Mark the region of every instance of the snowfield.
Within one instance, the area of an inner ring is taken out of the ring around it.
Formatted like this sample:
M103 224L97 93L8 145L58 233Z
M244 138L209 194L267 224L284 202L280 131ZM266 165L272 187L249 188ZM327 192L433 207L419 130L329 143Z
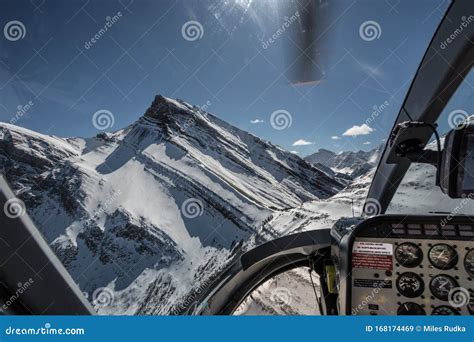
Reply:
M273 213L299 206L308 201L329 198L343 188L343 184L295 155L228 124L214 116L184 102L157 96L145 114L127 128L111 133L101 133L93 138L61 138L43 135L10 124L0 123L0 158L4 173L19 198L24 201L30 215L84 293L101 314L171 314L191 291L225 266L229 259L241 252L241 247Z
M18 197L24 201L29 214L76 282L100 314L180 314L194 295L233 260L254 246L283 235L314 229L329 228L342 216L359 215L370 184L379 150L368 152L349 152L337 155L329 151L321 151L305 159L230 125L214 116L182 101L157 96L145 114L126 128L112 133L101 133L92 138L60 138L41 134L0 122L0 165ZM423 213L441 206L439 192L434 186L434 171L428 166L416 165L411 171L390 209L395 212L409 212L414 202ZM283 301L284 306L272 307L262 291L256 293L238 314L308 314L314 307L313 293L302 289L292 304ZM298 288L309 282L307 273L296 272L264 285L269 289ZM451 201L448 210L456 206Z

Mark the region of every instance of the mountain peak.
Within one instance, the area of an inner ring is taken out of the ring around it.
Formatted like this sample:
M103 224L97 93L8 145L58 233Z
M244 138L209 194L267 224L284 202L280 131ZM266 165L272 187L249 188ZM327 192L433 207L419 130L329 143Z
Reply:
M165 97L161 95L156 95L150 107L146 111L144 115L146 118L150 118L156 120L158 120L163 117L169 114L178 113L189 112L189 109L183 104L180 101Z

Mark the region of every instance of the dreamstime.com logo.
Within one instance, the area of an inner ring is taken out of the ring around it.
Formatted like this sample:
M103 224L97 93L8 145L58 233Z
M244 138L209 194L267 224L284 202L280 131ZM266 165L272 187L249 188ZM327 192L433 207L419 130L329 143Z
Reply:
M112 128L115 122L115 118L112 112L109 111L104 109L101 109L94 113L92 118L92 122L95 128L102 131Z
M108 31L110 29L122 18L123 14L119 11L115 15L106 17L106 22L89 41L84 42L84 47L87 51L102 38Z
M448 297L449 304L453 307L458 308L460 308L468 305L470 301L470 291L465 288L461 287L457 287L450 290Z
M388 101L384 101L381 105L375 105L372 107L372 111L370 116L369 116L365 122L366 125L369 125L379 117L385 110L389 105L389 103Z
M298 11L296 11L292 16L283 18L285 19L283 23L271 37L267 40L262 43L262 48L266 50L269 46L273 44L280 36L284 34L289 27L296 21L299 19L300 15Z
M372 41L380 38L382 33L382 29L379 23L375 21L371 20L362 23L359 28L359 34L361 38L365 41Z
M95 290L92 295L92 304L97 307L101 308L110 306L114 303L115 299L115 295L114 291L107 287L100 287Z
M289 306L291 304L292 300L292 295L289 289L283 287L279 287L271 291L270 298L271 302L277 305Z
M170 315L176 315L185 314L189 315L199 313L203 310L209 307L209 305L206 301L201 303L197 300L199 295L203 293L210 285L212 283L210 279L207 279L188 296L184 301L180 301L170 309Z
M361 311L372 303L373 303L380 291L390 284L390 280L386 279L385 279L376 283L376 284L371 291L357 306L352 309L352 315L358 315Z
M17 110L14 116L10 119L9 123L14 125L15 124L25 115L31 110L34 105L34 101L30 101L24 105L19 105L17 106Z
M4 27L4 35L7 40L12 41L17 41L21 39L24 39L26 35L26 28L24 24L20 21L16 20L15 20L8 22Z
M465 16L461 17L461 22L458 28L452 32L448 38L442 42L441 41L440 47L442 50L446 49L448 45L452 43L456 38L463 34L464 30L474 21L474 16L472 15L471 15L468 17Z
M470 119L470 115L464 110L460 109L456 109L456 110L451 111L449 115L448 116L448 122L449 126L453 129L459 130L465 128L470 122L469 117Z
M372 198L368 198L365 202L363 210L364 215L370 217L375 216L381 213L382 209L380 202L377 200Z
M119 197L122 193L121 189L118 189L118 190L114 192L112 196L108 197L99 208L85 221L85 224L91 224L96 221L99 220L102 215L106 214L107 210Z
M189 198L184 201L181 206L181 211L184 217L189 218L191 219L196 218L202 215L204 211L204 207L202 202L198 199L194 198Z
M4 303L0 308L0 312L5 311L19 299L21 295L27 291L30 286L34 283L34 279L30 278L24 283L18 283L17 285L17 289L14 294L13 294L8 298L6 299Z
M182 37L186 40L191 42L194 41L202 39L202 38L204 34L204 29L201 23L197 21L189 21L185 23L184 23L181 30Z
M26 211L26 207L24 202L21 200L17 198L12 198L8 200L7 200L4 205L4 212L7 217L11 219L15 219L20 217L24 215Z
M454 216L461 212L465 205L469 203L469 201L473 200L474 198L474 194L468 194L467 196L463 198L459 204L445 217L440 222L441 227L443 227L451 221L453 217Z
M292 116L288 111L281 109L275 111L271 114L270 121L272 127L277 130L283 130L288 128L291 127L292 123Z
M66 335L85 335L85 328L53 328L50 323L45 323L43 327L35 328L20 328L10 326L4 329L5 335Z

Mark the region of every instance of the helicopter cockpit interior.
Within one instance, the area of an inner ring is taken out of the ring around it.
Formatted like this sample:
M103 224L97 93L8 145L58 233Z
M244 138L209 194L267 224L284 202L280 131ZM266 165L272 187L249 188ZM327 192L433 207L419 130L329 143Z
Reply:
M453 117L449 102L461 89L472 88L474 79L471 71L474 61L474 23L465 28L463 34L467 39L453 39L445 49L439 48L457 27L450 18L458 18L473 11L472 0L455 0L449 7L433 37L418 69L379 159L361 215L340 218L332 227L295 233L269 241L246 252L224 270L196 296L183 313L194 315L226 315L238 313L240 307L258 287L274 277L301 267L308 268L318 279L312 305L320 315L474 315L474 216L472 203L474 195L474 123L467 111L461 119ZM22 295L21 304L12 305L5 313L62 314L94 314L94 311L27 215L12 220L1 212L0 217L0 242L0 260L12 260L3 263L2 273L7 281L0 284L0 299L8 298L11 288L24 280L23 264L12 257L24 243L28 245L21 255L35 271L41 270L44 280L35 282L31 289ZM410 186L409 170L417 165L429 165L432 175L425 180L436 185L436 192L424 197L432 206L426 205L415 195L405 195L403 186ZM0 176L0 208L15 196L5 179ZM396 204L407 208L394 214L390 211L399 195L401 199ZM450 211L439 211L435 208L440 202L447 203ZM452 121L447 132L440 131L448 121Z
M213 292L196 306L195 314L230 314L260 285L277 274L305 266L319 275L315 305L321 314L339 315L474 315L474 220L470 205L474 192L472 188L472 136L474 129L466 112L461 120L455 118L459 113L446 108L452 98L469 85L474 54L472 43L459 41L447 51L438 48L450 30L448 23L449 17L458 15L471 4L460 1L453 4L432 40L415 77L389 137L373 178L365 204L363 217L342 218L327 230L304 232L269 242L243 255L240 266L230 269L219 284L213 284ZM422 199L401 198L408 209L406 214L390 214L390 206L394 197L403 195L404 177L408 176L409 169L418 164L429 164L435 174L428 181L436 183L437 192L428 196L427 202L433 200L432 207L422 208ZM436 206L453 200L452 211L438 211ZM450 131L439 134L439 123L450 122Z

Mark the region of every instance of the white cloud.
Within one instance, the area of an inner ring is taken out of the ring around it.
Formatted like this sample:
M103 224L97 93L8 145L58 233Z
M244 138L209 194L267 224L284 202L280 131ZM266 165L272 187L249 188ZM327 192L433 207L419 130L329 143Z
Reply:
M303 139L300 139L296 141L291 145L294 146L303 146L312 145L315 143L313 142L307 141Z
M332 136L331 139L334 140L339 140L342 139L338 136Z
M372 143L368 141L367 141L362 144L364 145L369 145Z
M263 123L264 121L260 119L254 119L256 120L251 120L250 123L252 124L256 124Z
M289 151L294 154L298 154L300 152L296 151Z
M354 137L362 135L367 135L373 132L375 130L366 124L363 124L359 126L355 125L347 130L343 133L343 136L350 136Z

